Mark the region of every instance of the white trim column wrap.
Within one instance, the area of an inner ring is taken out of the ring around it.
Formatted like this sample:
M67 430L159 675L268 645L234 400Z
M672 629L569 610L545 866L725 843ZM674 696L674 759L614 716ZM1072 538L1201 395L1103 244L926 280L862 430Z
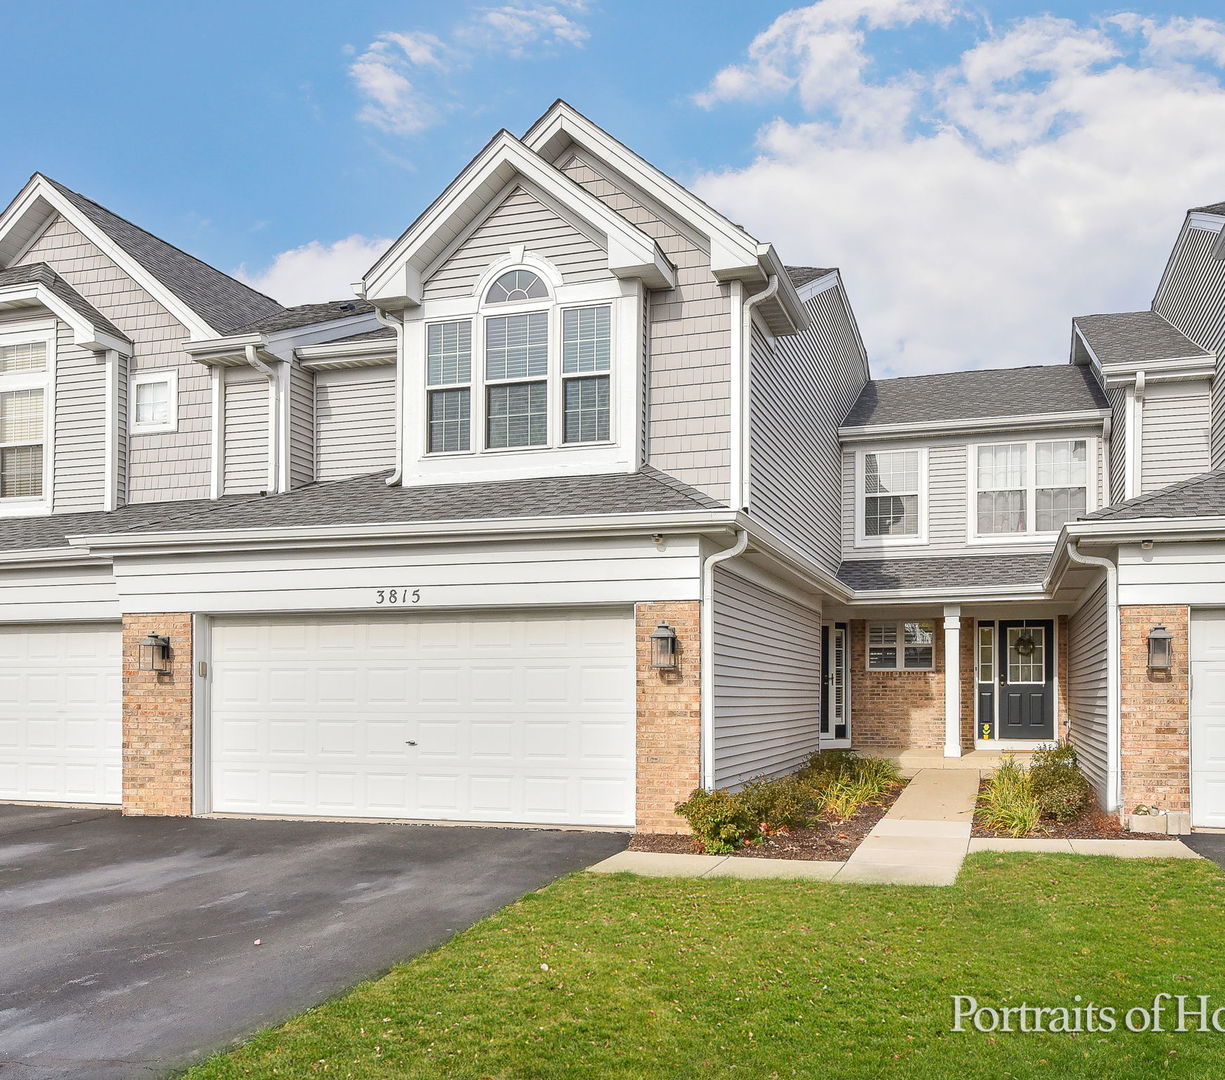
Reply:
M950 604L944 607L944 622L945 730L944 757L961 757L960 720L961 702L960 635L960 605Z

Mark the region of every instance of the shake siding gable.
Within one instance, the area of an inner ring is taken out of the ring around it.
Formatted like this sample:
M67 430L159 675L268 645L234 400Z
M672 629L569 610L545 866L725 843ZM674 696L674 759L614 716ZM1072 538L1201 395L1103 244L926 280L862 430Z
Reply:
M225 371L224 451L224 495L258 493L268 488L268 381L262 373L248 368L230 368Z
M1107 781L1108 759L1107 612L1106 585L1103 580L1069 621L1068 664L1068 719L1071 739L1076 748L1080 764L1104 806L1108 803Z
M394 467L396 436L395 432L394 373L390 366L320 371L316 373L315 422L315 445L317 477L320 481L338 480Z
M677 269L677 288L650 293L649 361L647 421L647 439L651 464L722 501L728 500L730 477L730 291L711 274L709 251L663 208L651 205L644 195L629 192L629 185L612 179L610 169L585 153L564 155L558 166L562 172L659 243Z
M821 611L723 568L716 570L714 586L714 785L720 787L737 786L758 775L783 775L795 770L819 745Z
M132 436L128 449L128 496L132 503L209 497L210 453L209 377L206 369L188 359L181 347L189 332L103 253L62 217L52 222L22 259L22 265L45 262L135 343L130 371L177 370L179 395L179 429L173 433Z
M754 321L750 401L751 419L751 511L755 517L790 540L832 572L837 570L840 548L839 520L841 454L836 430L865 384L865 365L838 285L819 294L805 303L813 323L807 332L771 340Z
M588 281L608 276L606 251L523 188L515 188L504 200L473 232L430 278L425 286L424 295L426 300L470 296L484 272L495 261L508 255L512 245L523 244L528 252L545 258L556 266L567 283Z

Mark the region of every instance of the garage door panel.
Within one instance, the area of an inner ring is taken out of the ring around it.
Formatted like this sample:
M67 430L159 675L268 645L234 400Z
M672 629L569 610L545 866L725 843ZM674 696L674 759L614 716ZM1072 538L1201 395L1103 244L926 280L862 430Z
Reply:
M24 801L118 803L121 797L121 632L117 624L44 624L0 627L0 754L0 799Z
M212 803L217 811L408 817L574 824L629 825L633 820L634 670L632 619L627 615L570 613L553 617L485 615L454 617L413 616L270 621L255 629L245 620L220 620L213 629ZM251 662L251 648L276 640L282 649L262 665ZM275 689L293 672L293 696Z
M1217 610L1202 610L1193 612L1191 634L1191 801L1193 825L1210 828L1225 828L1225 612Z

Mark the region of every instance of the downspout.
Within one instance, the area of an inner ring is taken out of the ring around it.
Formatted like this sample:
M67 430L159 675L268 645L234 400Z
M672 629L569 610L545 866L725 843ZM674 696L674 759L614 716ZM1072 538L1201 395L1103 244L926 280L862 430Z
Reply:
M733 348L732 421L731 504L733 509L748 511L751 501L751 440L752 312L760 304L776 295L779 287L779 276L771 274L764 289L739 304L735 302L743 293L743 284L733 281Z
M738 527L735 541L731 546L708 556L703 560L700 608L700 712L701 786L708 789L714 786L714 675L713 668L714 646L713 636L714 626L714 571L719 564L740 556L747 548L749 537L747 530Z
M268 382L268 436L267 489L269 494L274 494L280 491L282 423L280 400L280 379L276 368L258 357L258 346L249 344L244 346L244 355L249 366L263 374Z
M404 442L403 420L404 354L404 319L392 316L375 307L374 314L379 323L391 329L396 333L396 358L393 395L394 394L395 439L396 452L393 474L386 479L387 486L397 486L402 483Z
M1102 568L1106 571L1107 609L1107 724L1108 728L1107 761L1107 810L1116 810L1122 805L1120 761L1121 723L1121 664L1117 566L1112 559L1080 553L1077 540L1067 540L1066 551L1069 561L1081 565Z

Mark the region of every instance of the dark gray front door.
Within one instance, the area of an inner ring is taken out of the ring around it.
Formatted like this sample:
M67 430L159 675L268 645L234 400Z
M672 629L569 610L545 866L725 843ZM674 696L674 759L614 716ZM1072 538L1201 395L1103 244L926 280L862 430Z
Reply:
M1000 621L998 638L1000 695L996 738L1003 739L1034 740L1051 740L1054 736L1054 626L1051 620Z

